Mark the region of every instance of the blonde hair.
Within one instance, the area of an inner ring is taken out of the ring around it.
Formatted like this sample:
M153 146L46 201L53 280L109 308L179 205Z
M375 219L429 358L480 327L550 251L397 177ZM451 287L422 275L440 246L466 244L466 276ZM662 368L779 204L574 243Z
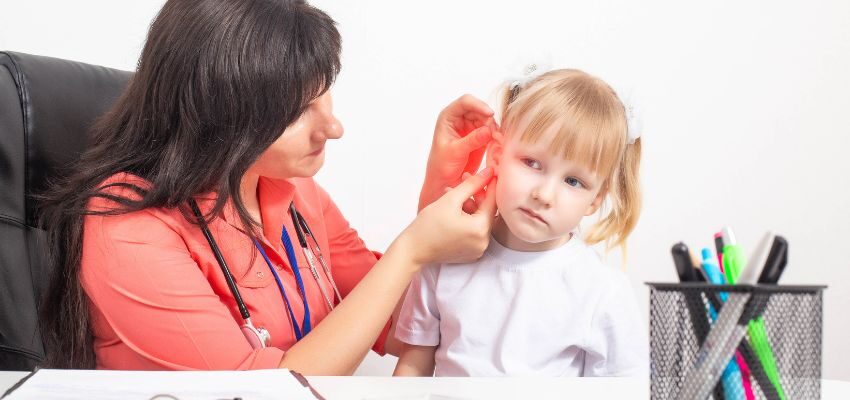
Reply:
M641 153L641 142L639 138L632 144L627 144L627 125L624 106L612 88L602 80L579 70L571 69L562 69L545 73L522 87L505 87L501 112L501 125L504 132L512 132L519 126L525 127L519 138L524 143L535 143L554 130L549 148L566 159L577 162L603 178L602 193L607 197L601 210L610 209L585 235L585 241L590 244L605 242L606 251L621 246L625 260L627 238L637 223L641 207L641 194L638 176Z

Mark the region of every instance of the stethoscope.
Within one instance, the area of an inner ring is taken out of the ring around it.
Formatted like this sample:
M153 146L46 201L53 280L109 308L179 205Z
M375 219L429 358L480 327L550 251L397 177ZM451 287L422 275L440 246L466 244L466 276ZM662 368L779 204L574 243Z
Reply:
M251 320L249 311L243 300L233 277L194 199L191 199L189 204L213 253L222 271L230 291L233 295L244 323L240 328L253 349L268 347L271 341L271 334L264 327L255 327ZM333 310L334 302L328 294L322 284L315 263L317 258L334 291L335 299L343 300L341 296L331 273L323 257L319 244L302 215L295 208L294 203L290 203L289 210L299 243L310 270L325 300L329 310ZM296 342L311 331L310 312L303 282L298 266L293 246L285 226L282 229L281 239L298 286L304 309L304 319L299 327L281 279L261 244L255 239L254 244L264 259L274 277L282 296L291 320Z

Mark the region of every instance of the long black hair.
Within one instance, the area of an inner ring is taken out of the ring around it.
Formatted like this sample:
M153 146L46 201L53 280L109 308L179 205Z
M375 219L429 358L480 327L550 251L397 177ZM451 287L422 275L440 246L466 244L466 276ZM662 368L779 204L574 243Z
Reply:
M218 216L228 200L232 201L245 227L256 227L240 197L240 182L249 167L315 99L332 85L340 69L341 38L331 17L302 1L272 0L168 0L152 23L135 73L119 100L92 128L91 145L68 176L53 185L41 202L41 224L47 231L51 277L50 288L41 307L41 328L47 354L44 366L55 368L93 368L96 364L92 343L88 300L79 280L84 216L120 214L153 207L181 208L195 195L212 192L220 194L207 218ZM127 199L104 193L103 181L118 172L129 172L150 182L150 188L130 187L140 196ZM95 212L86 208L93 197L109 198L117 203L116 209Z

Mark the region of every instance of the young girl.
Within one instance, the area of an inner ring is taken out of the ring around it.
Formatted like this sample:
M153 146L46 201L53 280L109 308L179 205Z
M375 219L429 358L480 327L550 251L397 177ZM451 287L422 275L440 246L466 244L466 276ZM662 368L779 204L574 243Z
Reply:
M507 88L501 121L505 136L497 134L487 151L487 163L497 169L496 202L499 210L488 249L480 259L470 264L432 265L422 269L409 288L396 329L396 337L405 343L394 374L402 376L489 376L518 375L569 376L645 376L648 372L648 340L627 275L605 265L588 245L604 241L608 247L624 245L638 218L640 203L638 176L641 144L635 129L629 129L628 109L604 81L578 70L556 70ZM606 198L612 206L583 239L579 237L577 229L582 218L595 213Z

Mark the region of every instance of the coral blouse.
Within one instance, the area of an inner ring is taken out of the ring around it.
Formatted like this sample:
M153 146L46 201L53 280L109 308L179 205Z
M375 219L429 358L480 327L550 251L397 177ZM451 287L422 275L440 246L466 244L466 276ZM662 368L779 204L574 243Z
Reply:
M83 288L90 300L90 313L98 368L134 370L227 370L277 368L285 351L296 342L289 315L278 287L268 265L242 229L232 203L228 203L221 216L210 222L209 227L235 279L255 326L267 328L272 338L271 347L254 350L240 330L243 320L218 264L200 228L186 220L179 209L156 208L118 215L85 217L80 277ZM379 254L369 250L324 190L310 178L278 180L261 177L258 183L258 196L264 231L259 239L280 277L300 327L305 310L281 240L282 226L290 233L305 288L313 327L330 312L298 244L288 207L291 201L307 221L319 244L342 296L346 296L377 261ZM120 172L103 183L130 183L146 189L150 184L135 175ZM89 210L116 209L117 202L95 197L89 204ZM108 193L133 198L139 195L129 188L114 186L104 190ZM206 213L214 203L214 197L197 198L201 211ZM389 322L372 349L382 354ZM320 279L328 294L333 294L329 281L318 265Z

